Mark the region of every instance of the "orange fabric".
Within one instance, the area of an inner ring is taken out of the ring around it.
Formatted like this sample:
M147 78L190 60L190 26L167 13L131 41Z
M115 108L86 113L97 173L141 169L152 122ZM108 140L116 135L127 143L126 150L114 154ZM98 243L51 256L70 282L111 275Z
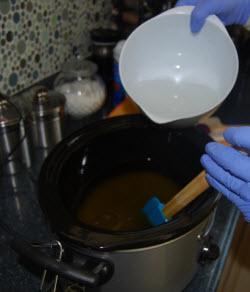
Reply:
M141 113L141 111L139 107L127 96L124 100L123 102L122 102L109 113L108 117L120 116L123 115L132 114Z

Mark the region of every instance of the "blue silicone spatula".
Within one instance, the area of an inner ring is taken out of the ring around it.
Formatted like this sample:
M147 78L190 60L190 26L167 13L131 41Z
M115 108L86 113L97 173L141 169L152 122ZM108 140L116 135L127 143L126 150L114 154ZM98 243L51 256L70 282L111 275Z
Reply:
M208 184L205 178L205 171L203 171L191 181L179 192L167 203L165 205L155 196L149 199L149 200L146 204L142 210L146 216L148 220L153 226L157 226L166 223L184 208L201 194L208 188Z

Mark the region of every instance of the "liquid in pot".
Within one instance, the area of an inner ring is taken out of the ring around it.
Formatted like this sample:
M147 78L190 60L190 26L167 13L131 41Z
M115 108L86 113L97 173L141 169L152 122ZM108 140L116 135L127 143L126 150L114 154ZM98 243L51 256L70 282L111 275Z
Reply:
M115 175L102 180L95 187L91 189L84 195L84 199L76 210L78 218L82 223L106 230L119 231L139 230L150 226L141 210L149 198L155 195L159 197L161 201L165 203L179 191L181 187L175 181L168 177L152 170L140 170L136 171L131 171Z

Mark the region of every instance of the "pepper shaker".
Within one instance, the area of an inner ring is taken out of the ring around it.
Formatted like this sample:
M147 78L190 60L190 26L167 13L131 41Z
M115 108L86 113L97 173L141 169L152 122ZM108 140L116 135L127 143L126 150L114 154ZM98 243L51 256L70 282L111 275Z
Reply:
M52 147L62 140L63 136L64 112L65 102L65 98L62 94L42 88L38 90L32 100L32 109L30 119L31 121L32 139L34 146L44 148L50 148Z

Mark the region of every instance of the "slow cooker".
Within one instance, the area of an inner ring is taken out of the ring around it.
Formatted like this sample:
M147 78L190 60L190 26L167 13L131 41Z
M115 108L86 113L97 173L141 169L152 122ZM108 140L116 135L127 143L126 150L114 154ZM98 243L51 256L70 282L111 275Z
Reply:
M73 281L78 281L80 285L85 285L86 291L107 292L136 292L140 291L149 292L179 292L183 290L194 276L199 265L199 260L208 250L204 245L211 227L219 194L210 188L168 223L155 227L148 225L128 225L115 229L112 225L106 225L101 222L91 221L100 210L106 211L105 200L110 200L109 191L99 193L95 204L96 208L81 208L91 197L98 186L115 177L133 172L139 173L143 172L156 173L171 180L181 188L201 171L200 157L204 151L205 145L211 140L208 135L196 127L177 129L170 128L166 125L154 124L146 118L140 115L132 115L113 118L90 123L68 137L57 145L48 156L42 167L39 180L39 198L41 206L56 237L62 243L64 250L63 261L65 265L61 271L59 265L54 267L54 271ZM116 204L122 202L119 210L119 214L125 209L126 201L135 202L139 197L132 187L137 184L135 179L130 190L125 192L124 197L119 198L121 186L114 191L115 187L109 189L111 193L111 200L108 206L116 210ZM110 222L118 221L117 217L111 217ZM90 217L84 217L87 209ZM50 268L49 264L43 263L46 268ZM144 179L145 185L151 179ZM80 217L79 210L85 210ZM158 187L153 185L152 190Z

